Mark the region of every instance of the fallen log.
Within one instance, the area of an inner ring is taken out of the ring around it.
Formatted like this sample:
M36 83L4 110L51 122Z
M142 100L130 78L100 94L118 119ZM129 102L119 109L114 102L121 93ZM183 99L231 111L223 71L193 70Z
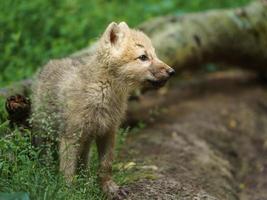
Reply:
M138 28L145 32L151 38L153 43L160 58L170 65L175 67L177 71L187 68L196 68L205 63L222 63L239 66L255 70L266 71L267 55L267 0L254 1L246 6L234 9L216 10L175 16L173 15L155 18L141 24ZM94 45L74 55L80 57L90 56L95 47Z

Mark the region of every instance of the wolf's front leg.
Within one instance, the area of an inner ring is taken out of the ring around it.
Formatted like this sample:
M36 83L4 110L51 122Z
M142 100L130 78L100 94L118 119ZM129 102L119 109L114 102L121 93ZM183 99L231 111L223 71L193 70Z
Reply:
M78 170L80 170L86 168L88 164L88 160L90 145L91 141L87 140L88 141L81 141L78 139L74 138L62 137L60 141L60 152L59 150L60 158L60 171L63 172L67 182L72 182L75 175L77 174Z
M100 161L100 165L99 176L102 189L107 195L109 199L125 199L125 196L127 196L127 191L125 191L116 184L112 179L112 165L114 149L115 137L115 131L112 131L102 136L98 136L96 139L97 148L99 156Z

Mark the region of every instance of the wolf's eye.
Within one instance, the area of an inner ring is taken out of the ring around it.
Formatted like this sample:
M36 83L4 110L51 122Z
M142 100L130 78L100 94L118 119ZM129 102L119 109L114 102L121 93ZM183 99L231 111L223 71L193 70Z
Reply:
M148 57L144 54L138 57L138 59L142 61L147 61L148 59Z

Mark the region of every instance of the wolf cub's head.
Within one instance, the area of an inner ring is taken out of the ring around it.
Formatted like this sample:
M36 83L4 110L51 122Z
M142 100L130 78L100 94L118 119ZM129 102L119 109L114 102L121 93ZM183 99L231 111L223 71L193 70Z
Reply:
M107 62L109 67L109 71L116 77L121 80L125 81L125 84L129 84L133 86L139 86L148 83L154 86L162 86L175 72L174 70L158 58L152 45L151 41L143 32L136 30L130 29L126 23L122 22L118 24L114 22L111 22L100 39L100 43L99 54L105 62Z

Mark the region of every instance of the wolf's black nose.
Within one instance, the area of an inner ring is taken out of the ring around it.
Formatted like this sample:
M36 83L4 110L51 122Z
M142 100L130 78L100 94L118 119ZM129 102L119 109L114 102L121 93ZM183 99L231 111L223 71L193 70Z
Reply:
M173 76L175 74L175 70L171 68L168 70L168 74L171 76Z

